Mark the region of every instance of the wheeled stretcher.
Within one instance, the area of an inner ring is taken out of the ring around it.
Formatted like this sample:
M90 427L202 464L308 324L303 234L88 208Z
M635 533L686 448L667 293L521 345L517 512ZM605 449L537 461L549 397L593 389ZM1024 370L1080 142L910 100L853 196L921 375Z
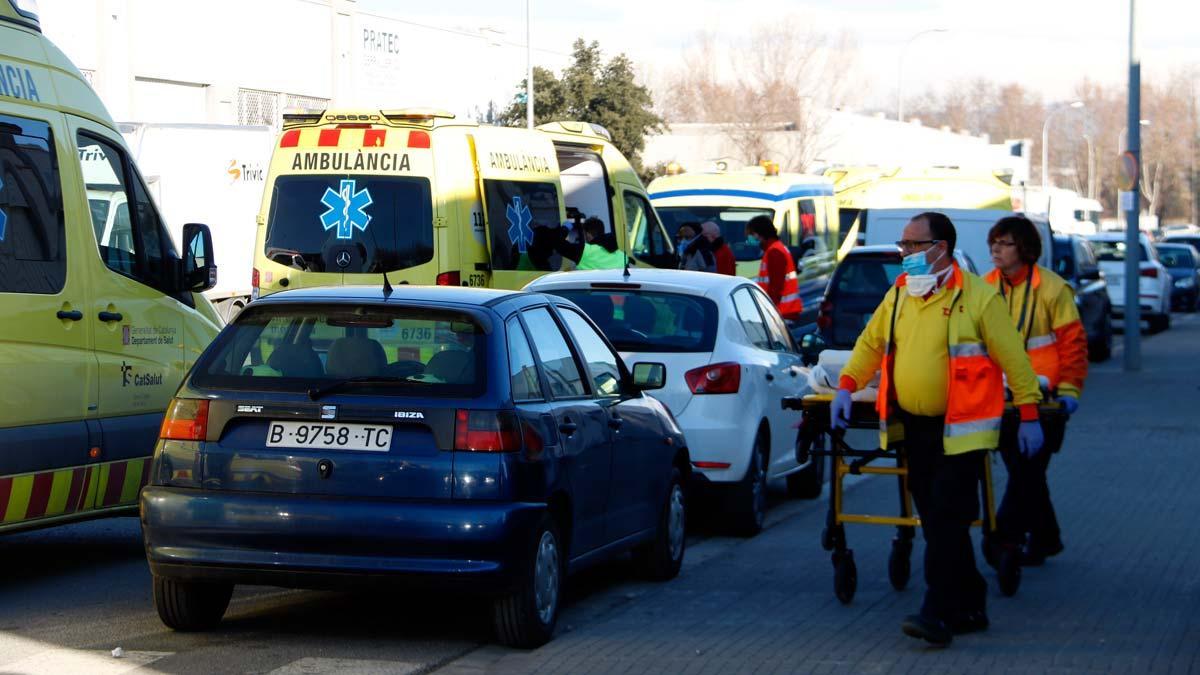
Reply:
M850 603L857 589L857 572L852 549L848 548L844 525L848 523L896 526L888 562L888 578L894 589L904 590L911 574L911 555L916 527L920 526L908 485L908 470L903 442L894 443L892 448L857 449L848 445L843 430L832 430L830 420L830 405L834 396L827 394L810 394L784 398L781 403L785 409L802 411L802 415L796 450L798 462L829 457L832 461L828 510L821 538L821 546L832 553L835 595L843 603ZM897 477L899 497L899 515L870 515L844 512L843 480L846 475L891 474ZM1014 595L1020 584L1020 568L1019 549L997 551L993 560L1001 592L1007 596ZM1057 401L1039 407L1045 441L1043 452L1057 451L1064 435L1066 415ZM985 456L981 482L983 498L983 517L973 524L983 528L985 541L996 529L996 504L989 451ZM856 402L852 406L849 428L879 431L879 419L874 402ZM1014 438L1020 421L1018 411L1009 405L1004 415L1001 433L1002 442ZM872 461L891 460L888 466L871 466Z

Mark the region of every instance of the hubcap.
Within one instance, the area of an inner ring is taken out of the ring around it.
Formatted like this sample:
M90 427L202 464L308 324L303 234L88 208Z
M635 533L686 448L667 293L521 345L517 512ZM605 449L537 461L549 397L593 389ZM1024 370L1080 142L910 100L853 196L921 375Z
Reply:
M556 608L559 585L559 564L556 540L551 532L544 531L538 545L534 573L534 589L535 601L539 618L543 624L548 624L553 617Z
M683 491L681 485L675 484L672 488L670 500L668 519L669 553L672 561L678 560L682 556L685 534L685 511Z

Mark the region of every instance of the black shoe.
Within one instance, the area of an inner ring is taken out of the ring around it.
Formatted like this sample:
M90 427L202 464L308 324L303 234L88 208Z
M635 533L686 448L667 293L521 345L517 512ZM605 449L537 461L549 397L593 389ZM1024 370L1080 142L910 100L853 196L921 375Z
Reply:
M978 610L958 617L948 622L948 626L954 635L962 635L977 632L985 631L990 627L990 622L984 610Z
M925 618L920 615L910 615L904 619L901 626L903 633L911 637L922 639L936 646L947 646L951 643L953 634L944 622Z

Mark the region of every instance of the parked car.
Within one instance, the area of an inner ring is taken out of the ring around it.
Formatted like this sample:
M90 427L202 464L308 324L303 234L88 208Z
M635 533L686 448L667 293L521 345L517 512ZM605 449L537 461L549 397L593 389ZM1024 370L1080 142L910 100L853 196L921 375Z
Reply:
M1197 268L1200 264L1200 253L1193 245L1178 243L1160 243L1155 246L1160 260L1166 267L1172 279L1171 304L1173 309L1195 312L1200 304L1200 272Z
M205 351L170 405L155 452L149 485L141 492L141 518L159 617L177 630L202 630L220 622L235 584L375 589L389 583L465 588L495 595L493 620L499 640L529 648L548 641L555 627L565 574L631 549L640 568L653 579L675 577L684 556L685 481L692 468L684 436L664 405L642 393L663 385L669 374L661 363L638 363L630 370L585 314L561 297L480 289L400 286L399 290L349 287L284 291L253 302Z
M1075 292L1076 302L1087 337L1089 360L1093 362L1106 361L1111 355L1113 338L1112 309L1106 282L1101 273L1091 244L1086 238L1075 234L1055 234L1053 238L1053 270L1066 280Z
M795 453L797 412L782 410L781 399L799 393L801 358L778 311L757 285L745 278L695 272L635 269L626 276L620 271L574 272L547 275L527 285L527 290L556 294L571 300L587 312L627 360L662 362L670 373L665 386L652 394L668 406L688 439L695 487L701 493L726 499L737 530L749 536L761 531L766 511L767 482L784 477L792 496L811 498L821 494L824 464L813 460L798 465Z
M1149 238L1143 232L1140 237L1139 274L1139 304L1142 315L1146 317L1150 330L1154 332L1165 330L1170 326L1171 297L1172 279L1166 267L1161 263ZM1125 304L1125 232L1106 232L1088 236L1106 281L1114 316L1123 316Z
M866 326L874 312L901 272L901 254L894 244L856 247L850 250L834 271L820 307L817 324L819 334L828 349L852 349L859 335ZM978 274L973 261L959 248L955 253L955 259L964 270Z

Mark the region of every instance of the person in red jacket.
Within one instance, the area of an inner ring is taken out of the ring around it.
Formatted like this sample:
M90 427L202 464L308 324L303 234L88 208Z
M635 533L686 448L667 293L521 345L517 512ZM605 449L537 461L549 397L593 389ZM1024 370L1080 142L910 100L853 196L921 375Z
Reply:
M711 221L706 221L701 226L701 233L710 243L712 251L716 260L716 273L736 276L736 261L732 249L723 238L719 225Z
M759 245L763 250L759 273L755 280L768 295L785 321L797 321L804 307L799 293L798 277L792 255L779 238L777 230L769 217L761 215L751 219L746 226L746 233L748 242Z

